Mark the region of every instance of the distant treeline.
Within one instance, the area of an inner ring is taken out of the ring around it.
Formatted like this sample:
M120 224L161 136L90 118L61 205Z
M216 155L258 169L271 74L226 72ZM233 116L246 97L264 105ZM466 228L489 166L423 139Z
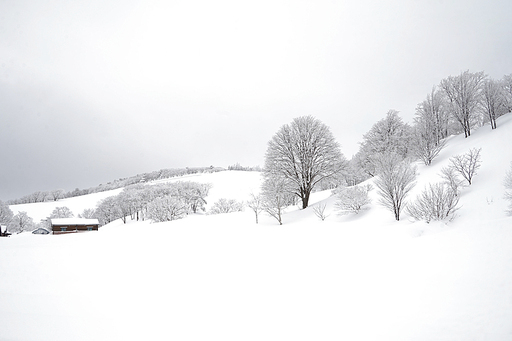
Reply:
M156 180L182 176L190 174L203 173L211 173L225 170L224 168L211 166L209 167L203 167L168 169L164 169L147 173L138 174L134 176L126 178L122 178L110 182L86 189L77 189L67 192L61 189L48 191L37 191L17 199L6 201L10 205L44 202L49 201L56 201L60 199L73 197L112 190L125 187L136 184L150 182Z

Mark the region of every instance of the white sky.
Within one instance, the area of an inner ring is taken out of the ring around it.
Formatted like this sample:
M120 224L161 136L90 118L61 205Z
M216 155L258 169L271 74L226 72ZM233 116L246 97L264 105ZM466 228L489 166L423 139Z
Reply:
M194 166L262 165L267 142L280 126L301 115L313 115L328 125L342 146L343 153L349 158L356 152L363 134L390 109L397 109L406 122L411 122L416 106L441 79L465 70L484 71L495 79L512 72L512 5L511 1L232 1L0 1L0 200L12 199L38 190L85 188L119 178L165 168Z

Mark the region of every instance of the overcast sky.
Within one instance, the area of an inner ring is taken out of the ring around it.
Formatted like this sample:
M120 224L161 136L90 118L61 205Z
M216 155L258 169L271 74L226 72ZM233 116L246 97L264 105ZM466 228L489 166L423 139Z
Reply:
M200 1L0 0L0 200L12 199L39 190L86 188L119 178L165 168L203 166L262 165L268 141L279 128L298 116L313 115L329 126L347 159L357 152L362 136L391 109L398 110L406 122L411 122L416 106L440 80L465 70L484 71L494 79L512 73L512 1L444 1L438 0L404 1Z

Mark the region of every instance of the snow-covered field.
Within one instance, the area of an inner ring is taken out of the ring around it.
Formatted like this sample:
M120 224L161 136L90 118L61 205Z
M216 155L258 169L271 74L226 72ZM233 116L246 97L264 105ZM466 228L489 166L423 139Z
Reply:
M333 211L334 199L326 192L315 193L312 198L313 206L305 210L290 209L283 218L284 226L265 215L256 226L252 211L212 216L198 215L168 223L131 222L125 225L118 221L89 233L45 236L26 233L0 239L0 340L409 340L512 340L512 217L506 214L503 179L512 159L512 114L498 119L498 130L492 131L487 125L474 131L471 137L454 136L430 167L418 164L418 183L410 197L414 198L427 183L440 181L438 174L451 156L464 153L474 147L482 148L482 165L471 186L463 189L457 218L451 222L418 223L404 213L400 222L395 221L392 213L378 205L376 190L371 191L373 202L368 210L357 215L339 216ZM222 197L244 200L259 187L259 174L247 172L222 172L183 179L213 183L209 204ZM37 221L55 206L68 206L76 213L95 205L102 193L50 203L26 205L22 207ZM328 218L323 222L314 215L312 207L321 202L327 204Z

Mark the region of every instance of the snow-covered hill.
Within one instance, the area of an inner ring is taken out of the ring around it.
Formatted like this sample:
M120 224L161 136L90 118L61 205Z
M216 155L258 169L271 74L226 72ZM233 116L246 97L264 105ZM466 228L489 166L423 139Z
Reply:
M454 135L430 167L418 164L418 183L410 197L414 198L427 183L440 181L439 173L452 156L466 152L471 148L482 148L482 165L471 186L462 190L458 216L451 222L418 223L404 213L400 222L396 222L392 213L378 205L376 190L371 191L373 202L369 209L357 215L339 216L333 211L334 199L326 192L314 193L312 206L305 210L291 208L283 218L283 227L266 215L257 226L251 211L213 216L197 215L169 223L130 222L125 225L118 221L101 228L99 232L56 236L24 234L0 239L0 339L37 340L310 340L512 340L512 217L506 214L503 179L512 159L512 114L498 119L498 129L492 131L488 125L475 130L469 139ZM209 204L222 197L244 200L251 191L257 191L260 179L257 173L225 172L198 176L192 180L213 183ZM314 215L313 207L321 202L327 204L328 218L323 222ZM99 199L91 197L89 202L73 209L75 213ZM25 205L24 210L34 212L40 209ZM70 199L64 206L74 207Z

